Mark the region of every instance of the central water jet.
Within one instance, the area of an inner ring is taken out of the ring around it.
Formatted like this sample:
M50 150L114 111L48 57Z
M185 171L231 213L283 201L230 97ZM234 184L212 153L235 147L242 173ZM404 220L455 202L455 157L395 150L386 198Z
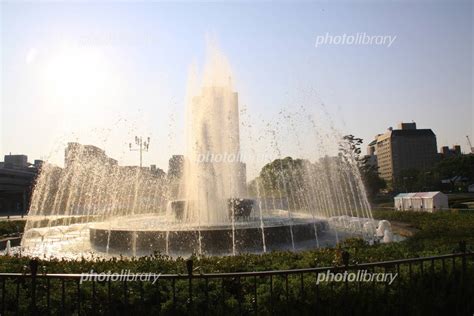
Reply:
M243 198L246 193L246 171L245 164L240 161L239 116L238 97L237 93L232 91L230 83L226 86L218 86L204 87L200 95L194 97L188 107L187 128L191 130L187 134L187 148L184 169L184 177L179 198L186 201L184 216L184 222L199 223L203 225L228 223L232 220L228 215L229 204L233 209L236 204L231 200Z

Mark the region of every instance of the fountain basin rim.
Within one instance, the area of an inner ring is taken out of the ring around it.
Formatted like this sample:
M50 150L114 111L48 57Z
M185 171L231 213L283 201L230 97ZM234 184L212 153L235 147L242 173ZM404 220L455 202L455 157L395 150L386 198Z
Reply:
M232 223L200 224L193 223L193 224L167 222L157 222L157 225L153 227L133 227L132 225L125 227L123 222L114 221L96 222L88 224L89 229L97 230L114 231L158 232L191 231L208 231L231 230L262 229L262 222L257 219L252 221L241 221L235 222L233 226ZM304 225L321 222L327 222L327 219L317 218L294 218L268 217L263 219L263 228L268 229L285 226L291 226ZM149 217L139 218L135 217L128 219L132 222L135 223L141 220L149 220ZM154 219L161 219L158 216Z
M145 229L138 229L130 227L113 227L94 225L89 227L91 245L95 249L102 252L106 251L117 254L130 254L135 255L135 251L149 254L155 251L176 254L201 252L208 255L223 254L228 254L234 251L239 253L258 250L262 250L265 243L268 250L283 245L290 245L294 242L315 241L316 235L324 234L328 229L329 225L326 220L299 219L291 223L285 222L277 225L261 227L258 223L233 228L229 225L202 227L198 229L194 227L187 227L175 228L165 227Z

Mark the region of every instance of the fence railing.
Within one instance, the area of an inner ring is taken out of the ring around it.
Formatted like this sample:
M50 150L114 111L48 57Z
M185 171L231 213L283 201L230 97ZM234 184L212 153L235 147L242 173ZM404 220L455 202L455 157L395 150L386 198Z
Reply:
M143 311L158 314L258 314L322 312L332 314L342 312L389 312L397 314L418 311L439 313L445 308L456 314L472 313L474 308L474 253L466 251L465 243L461 243L461 252L445 255L359 264L351 264L348 252L342 252L342 265L338 266L285 270L223 273L196 273L195 262L188 260L186 264L187 274L161 274L155 283L137 280L127 280L128 273L115 275L119 281L110 279L99 281L91 274L61 274L43 273L36 260L32 260L24 273L0 273L0 315L17 314L136 314ZM394 283L358 280L352 283L349 277L339 281L321 281L320 275L358 273L397 273Z

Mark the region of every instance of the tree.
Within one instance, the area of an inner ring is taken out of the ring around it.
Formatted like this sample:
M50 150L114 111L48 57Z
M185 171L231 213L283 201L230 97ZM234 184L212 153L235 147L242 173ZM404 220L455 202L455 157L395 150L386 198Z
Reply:
M387 186L385 180L380 177L377 166L369 162L369 156L360 157L361 151L360 147L363 143L363 139L357 138L353 135L345 135L339 147L340 152L345 159L350 163L350 159L357 165L363 182L366 188L367 193L369 198L373 198L378 193Z
M378 166L368 163L368 157L364 157L359 167L363 181L367 191L369 198L373 198L383 189L387 187L385 180L380 177L378 170Z
M296 183L304 183L304 170L303 170L305 161L301 159L294 159L291 157L287 157L282 159L277 159L272 162L265 165L262 169L259 175L259 179L260 183L266 191L267 193L271 193L274 195L281 195L285 196L289 195L291 187Z
M422 173L420 170L411 168L412 169L407 169L400 171L399 175L395 178L394 189L400 192L412 192L423 191L423 184L421 180L422 179L421 175Z
M440 180L449 179L451 184L451 190L454 191L457 183L463 184L463 182L467 182L467 184L474 182L474 155L462 155L449 158L443 159L435 166L433 172L437 173Z
M249 192L255 196L259 196L278 199L287 200L291 209L300 209L306 201L305 199L310 194L309 190L308 181L311 165L309 161L301 159L294 159L290 156L282 159L277 159L265 165L260 172L258 177L250 182L249 187Z

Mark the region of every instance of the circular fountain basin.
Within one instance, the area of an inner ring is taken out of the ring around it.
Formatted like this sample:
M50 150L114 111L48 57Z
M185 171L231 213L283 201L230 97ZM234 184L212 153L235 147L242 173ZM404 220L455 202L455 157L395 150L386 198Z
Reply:
M291 249L292 244L309 241L315 241L318 236L328 229L329 225L325 219L317 219L307 216L299 216L291 218L279 216L268 216L261 218L253 218L236 222L232 225L227 223L207 225L191 224L184 224L174 221L170 221L166 216L154 215L138 216L118 218L111 221L92 224L89 228L91 245L97 250L104 252L142 255L152 253L156 251L169 254L183 254L198 253L211 255L252 252L261 252L265 245L265 250L280 249L285 245Z

